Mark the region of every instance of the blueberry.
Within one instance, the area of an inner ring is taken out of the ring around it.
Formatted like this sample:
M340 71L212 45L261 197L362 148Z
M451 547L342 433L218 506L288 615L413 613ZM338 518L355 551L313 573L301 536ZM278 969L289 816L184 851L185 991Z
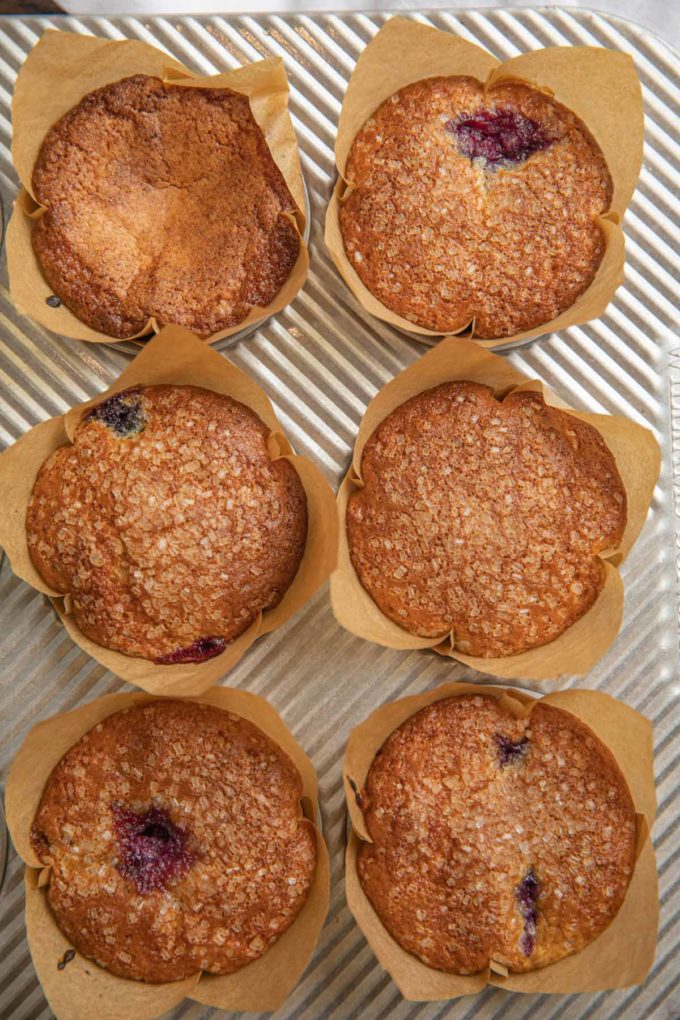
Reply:
M527 737L523 737L519 740L514 742L502 734L496 734L495 737L499 766L505 767L522 759L525 755L528 748L529 741Z
M200 663L208 660L220 654L226 647L226 639L216 636L211 636L198 639L190 645L173 651L154 660L158 664Z
M140 390L128 390L114 395L91 409L87 415L87 419L95 419L100 421L121 438L129 438L138 434L145 428L146 422L142 408Z
M60 298L55 294L49 296L45 299L47 304L52 308L56 308L60 307L62 303Z
M112 810L119 854L117 864L118 871L127 879L134 883L140 895L146 895L159 889L165 889L171 880L181 878L194 863L196 857L187 849L188 833L173 823L166 811L153 807L140 814L119 805L114 805Z
M76 951L73 949L68 949L64 954L60 961L57 964L57 969L62 972L68 964L74 959L76 955Z
M527 957L531 955L535 947L536 929L538 913L538 900L540 892L540 884L534 870L530 869L515 889L515 897L522 917L524 921L524 927L520 942L520 948Z
M537 122L511 109L483 110L473 115L464 115L446 122L445 128L455 136L461 153L471 159L482 158L490 169L495 169L501 164L521 163L533 153L547 148L553 143Z

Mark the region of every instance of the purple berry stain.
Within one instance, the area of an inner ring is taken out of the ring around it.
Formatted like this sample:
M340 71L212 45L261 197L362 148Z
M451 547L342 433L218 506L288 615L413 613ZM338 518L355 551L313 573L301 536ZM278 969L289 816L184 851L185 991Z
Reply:
M216 657L224 650L227 644L226 639L216 636L212 636L198 639L190 645L173 651L154 660L156 664L177 664L200 663Z
M187 846L189 837L187 832L172 822L167 812L154 806L140 813L119 805L113 805L112 810L119 855L117 865L118 870L123 877L133 882L141 896L167 888L171 881L181 879L195 861L195 855L190 852Z
M128 390L114 395L91 409L86 417L100 421L121 438L129 438L139 434L144 430L146 423L141 404L141 393L137 390Z
M523 737L517 741L513 741L501 734L496 734L495 739L497 751L498 762L501 767L505 767L515 763L524 758L528 749L529 741L527 737Z
M538 900L540 892L540 884L533 870L531 868L522 880L515 888L515 895L519 910L524 922L524 927L520 942L520 947L525 956L530 956L534 950L536 938L538 907Z
M553 142L537 122L514 110L503 108L494 110L483 109L472 115L465 114L455 119L446 122L445 128L454 135L461 153L471 159L482 158L491 170L502 164L517 164L525 160L533 153L548 148Z

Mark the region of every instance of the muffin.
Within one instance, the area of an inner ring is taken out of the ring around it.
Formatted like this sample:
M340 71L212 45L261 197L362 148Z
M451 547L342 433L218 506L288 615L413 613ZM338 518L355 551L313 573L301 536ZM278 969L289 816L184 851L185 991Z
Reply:
M385 615L407 631L422 637L443 638L450 635L456 652L487 658L510 656L552 642L592 607L604 584L605 568L598 554L618 547L626 524L626 493L612 454L595 428L571 415L547 405L539 392L513 391L501 401L486 385L464 381L446 383L416 395L387 416L366 443L361 460L362 486L351 493L347 506L346 525L350 558L362 586Z
M406 86L382 103L360 130L351 146L344 175L349 184L338 215L346 256L367 289L390 310L422 328L447 334L471 325L477 338L502 338L547 323L572 305L591 283L604 254L604 239L596 218L608 210L612 196L612 181L601 150L579 118L544 92L514 81L487 89L472 76L431 77Z
M637 834L635 810L625 779L612 755L589 728L570 713L538 702L526 719L517 719L492 696L462 696L439 701L416 713L390 735L373 761L360 800L371 842L361 842L357 858L358 880L383 924L399 945L432 968L461 975L481 972L493 960L518 973L544 967L586 947L612 922L623 902L634 868Z
M48 586L66 595L80 631L102 646L160 663L199 662L218 654L265 611L278 605L294 578L304 553L307 531L307 506L304 488L292 464L282 458L272 460L268 447L269 429L248 407L224 395L192 386L141 387L116 394L89 410L75 430L73 444L58 448L39 469L26 514L27 543L32 562Z
M179 324L204 337L233 326L245 319L252 307L269 305L290 274L300 251L300 239L293 217L297 208L254 117L247 96L225 88L215 89L169 85L152 76L136 75L92 91L54 125L43 140L33 171L32 195L46 210L37 220L32 234L33 246L46 279L58 299L90 327L117 339L142 332L151 318L158 324Z
M114 713L85 734L60 760L46 784L31 832L31 843L42 864L51 868L47 897L57 925L79 953L120 977L156 983L178 980L202 970L212 974L228 974L261 957L294 921L308 897L317 860L313 827L303 819L301 808L302 783L299 773L284 751L256 726L229 711L191 702L159 700Z

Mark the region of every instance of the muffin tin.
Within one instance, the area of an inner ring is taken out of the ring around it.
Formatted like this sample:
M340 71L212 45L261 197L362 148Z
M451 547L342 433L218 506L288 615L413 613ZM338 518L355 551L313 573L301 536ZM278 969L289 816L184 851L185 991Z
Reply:
M673 308L673 285L678 273L672 238L674 55L661 41L633 25L608 16L551 9L417 15L436 27L457 31L503 58L544 45L605 45L633 52L643 84L647 111L646 161L627 219L627 278L606 314L596 322L541 339L507 355L528 376L539 376L577 407L626 415L654 428L663 448L664 466L649 520L623 571L626 588L624 627L609 652L584 683L621 698L654 720L657 749L659 816L655 832L663 908L657 963L644 988L573 998L568 1008L572 1020L589 1014L631 1019L680 1009L675 987L678 907L672 904L680 879L673 835L679 809L680 756L674 739L680 695L671 449L670 372L674 369L674 415L680 420L680 370L670 364L670 353L679 347ZM342 15L132 19L17 17L0 21L0 182L6 211L16 190L8 146L10 97L16 70L45 27L56 27L114 38L143 37L204 74L270 54L284 56L291 83L291 110L298 135L312 212L310 278L294 303L230 350L230 358L270 391L285 429L299 452L312 457L335 486L346 470L357 426L370 399L394 374L421 355L423 348L361 312L338 277L322 244L323 216L334 178L333 140L342 95L358 53L384 20L384 15ZM362 642L337 627L323 590L289 624L256 645L229 676L229 683L266 696L281 713L316 765L332 862L332 908L313 963L279 1015L340 1020L353 1016L434 1019L443 1006L406 1004L374 959L345 906L342 878L346 814L341 783L342 754L349 730L382 702L470 676L468 671L428 653L392 651ZM122 687L119 681L72 644L43 598L14 577L5 561L0 572L0 736L3 776L32 722ZM88 345L52 336L15 312L8 299L4 274L0 291L0 443L9 445L32 425L102 391L128 362L122 346ZM5 936L0 985L0 1016L46 1020L50 1014L34 975L24 937L21 868L13 850L0 897L0 924ZM553 997L513 997L490 987L473 1001L446 1006L447 1018L511 1010L513 1016L547 1020L564 1012L565 1002ZM207 1020L211 1012L185 1004L171 1015ZM546 692L568 684L529 685Z

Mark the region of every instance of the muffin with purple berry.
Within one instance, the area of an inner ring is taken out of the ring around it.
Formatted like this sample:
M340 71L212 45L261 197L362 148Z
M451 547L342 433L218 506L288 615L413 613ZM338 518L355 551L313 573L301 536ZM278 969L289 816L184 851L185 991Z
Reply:
M89 410L76 429L73 444L58 448L39 469L26 515L28 550L38 572L55 591L67 595L80 631L100 645L162 664L201 662L219 654L266 610L277 606L292 583L303 556L307 535L307 501L301 480L290 462L269 453L269 430L251 409L227 396L194 386L164 385L138 388L115 394Z
M301 812L302 779L288 755L258 727L232 712L195 702L160 700L134 706L109 716L82 736L59 761L48 779L32 826L30 842L41 863L51 869L46 898L59 928L79 953L120 977L155 983L174 981L199 972L228 975L262 956L294 921L307 900L316 867L316 836Z
M438 701L419 711L391 733L375 757L358 798L371 842L361 842L356 861L361 886L386 929L399 945L433 968L455 974L475 974L485 969L492 960L517 973L544 967L586 947L613 921L623 902L635 867L637 828L635 810L628 786L611 752L585 724L565 710L538 703L525 718L518 718L494 697L466 695Z
M609 209L614 188L601 148L579 118L545 92L512 80L488 88L471 76L430 77L405 86L381 104L354 137L344 173L348 185L339 210L340 229L347 258L366 288L388 309L420 327L439 333L454 333L472 324L475 337L504 338L548 322L570 307L591 284L604 255L605 241L596 219Z

